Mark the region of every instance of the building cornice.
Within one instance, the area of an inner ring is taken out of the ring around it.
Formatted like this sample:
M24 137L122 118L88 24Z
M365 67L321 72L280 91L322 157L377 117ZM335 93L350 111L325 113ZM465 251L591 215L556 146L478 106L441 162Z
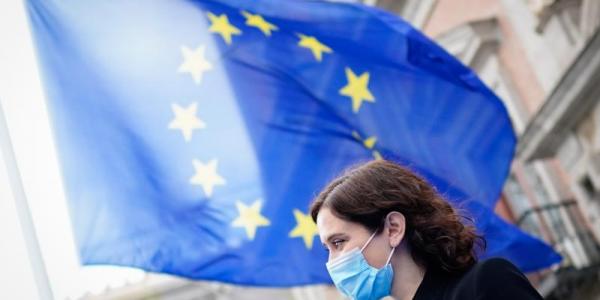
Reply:
M600 99L600 50L600 30L591 39L575 61L567 71L541 107L532 118L524 132L520 137L517 147L517 156L527 161L549 157L555 155L559 147L568 135L578 123Z

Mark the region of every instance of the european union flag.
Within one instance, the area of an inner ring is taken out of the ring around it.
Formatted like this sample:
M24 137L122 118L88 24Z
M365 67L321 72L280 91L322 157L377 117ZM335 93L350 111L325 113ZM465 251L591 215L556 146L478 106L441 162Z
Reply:
M308 204L320 189L347 166L364 160L385 158L403 163L427 178L451 201L470 210L478 226L489 240L488 256L506 256L526 271L542 268L561 259L548 246L505 223L493 213L514 152L515 135L503 104L471 71L402 20L380 10L359 5L317 1L243 0L188 0L124 1L28 0L28 4L73 223L83 263L123 265L194 278L252 285L283 286L331 282L325 268L326 253L318 243L316 226L307 214Z

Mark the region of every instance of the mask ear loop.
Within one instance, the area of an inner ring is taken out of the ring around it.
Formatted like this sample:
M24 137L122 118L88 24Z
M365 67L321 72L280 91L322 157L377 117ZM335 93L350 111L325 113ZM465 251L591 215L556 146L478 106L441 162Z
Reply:
M396 247L393 247L390 254L389 255L385 265L388 265L391 261L391 259L395 250Z
M368 245L375 236L377 233L377 231L375 231L370 237L360 250L361 254L363 251ZM393 247L389 255L385 264L386 265L388 265L391 261L391 259L394 253L396 247Z
M360 250L361 254L363 251L368 245L375 236L377 232L376 230L370 237L365 244L364 244Z

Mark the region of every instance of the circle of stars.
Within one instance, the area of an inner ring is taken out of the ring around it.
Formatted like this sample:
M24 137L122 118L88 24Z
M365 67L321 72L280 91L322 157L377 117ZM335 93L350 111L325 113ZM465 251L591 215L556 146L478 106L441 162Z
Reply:
M351 110L354 114L358 114L364 102L375 103L375 98L369 89L370 72L364 72L359 75L347 66L344 70L347 83L338 92L340 96L347 97L351 100ZM260 198L249 204L239 201L234 202L239 216L230 223L232 227L243 228L249 240L254 240L259 228L270 226L272 222L261 213L263 203ZM191 162L195 172L189 181L191 185L200 185L204 194L208 199L213 196L216 187L225 185L227 180L218 173L218 159L214 158L206 163L196 159ZM212 70L213 65L206 57L206 49L203 44L193 49L186 46L180 47L183 60L177 71L181 73L189 74L196 85L200 85L206 72ZM170 106L175 117L168 125L169 129L181 131L185 142L191 142L195 130L206 128L206 123L197 117L197 103L193 102L186 107L174 103ZM306 248L311 250L315 236L318 235L317 227L311 216L295 208L292 212L297 225L287 234L291 238L301 238ZM210 23L208 31L217 35L228 46L232 44L235 39L243 34L242 30L232 24L226 14L214 14L208 11L207 16ZM304 49L308 50L317 63L321 63L328 55L334 55L334 50L316 37L301 33L295 33L298 39L297 46ZM263 16L246 11L239 12L245 19L245 25L257 29L266 37L272 37L273 33L279 31L279 27L267 21ZM381 159L381 154L374 148L378 137L372 136L364 139L355 131L351 134L366 149L370 151L375 159Z

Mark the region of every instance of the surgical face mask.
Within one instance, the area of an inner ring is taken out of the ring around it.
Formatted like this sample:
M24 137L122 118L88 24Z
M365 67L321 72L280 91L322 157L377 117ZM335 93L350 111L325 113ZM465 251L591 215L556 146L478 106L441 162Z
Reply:
M326 264L328 271L335 285L343 294L354 299L379 299L390 295L393 276L393 270L390 261L395 249L393 248L386 262L385 266L380 269L375 268L369 265L362 252L376 235L375 231L362 248L356 248L335 259Z

